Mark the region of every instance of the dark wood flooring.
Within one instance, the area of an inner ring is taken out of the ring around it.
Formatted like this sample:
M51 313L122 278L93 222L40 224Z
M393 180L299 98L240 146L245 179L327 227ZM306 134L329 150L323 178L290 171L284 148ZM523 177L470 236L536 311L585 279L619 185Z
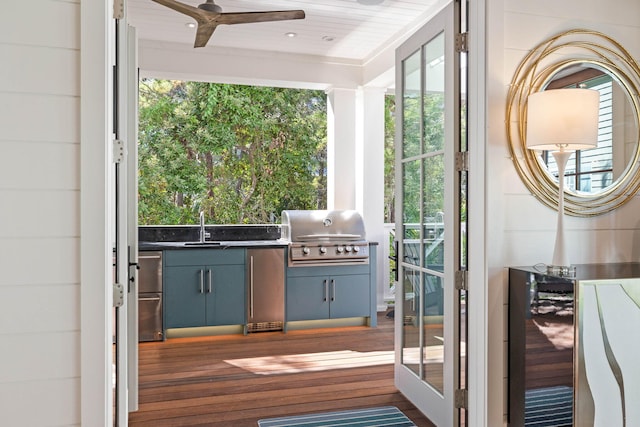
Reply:
M139 410L130 414L130 426L203 426L256 427L258 419L309 413L392 405L399 408L419 427L434 426L394 387L393 372L393 321L380 314L377 328L351 327L282 332L263 332L244 335L171 339L161 342L140 344Z

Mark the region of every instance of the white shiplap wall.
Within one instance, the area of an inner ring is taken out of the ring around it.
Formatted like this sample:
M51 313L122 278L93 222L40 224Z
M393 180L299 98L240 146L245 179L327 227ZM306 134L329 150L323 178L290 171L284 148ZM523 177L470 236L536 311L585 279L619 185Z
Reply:
M80 89L80 3L72 1L35 0L27 2L6 2L0 15L0 156L0 401L1 425L39 426L54 425L76 425L80 423L80 277L79 229Z
M635 0L613 0L606 2L595 0L569 0L561 2L550 0L533 1L523 0L488 0L487 17L488 37L487 79L489 114L487 134L487 234L494 242L487 256L489 269L488 298L489 344L488 426L503 425L506 408L506 379L507 281L505 267L550 262L554 244L557 213L535 200L521 182L509 158L504 123L506 93L515 69L525 54L533 47L551 35L573 28L587 28L601 31L618 40L637 57L640 52L640 3ZM571 263L640 261L640 224L637 214L640 204L640 198L636 197L631 203L615 212L591 219L567 217L565 223Z

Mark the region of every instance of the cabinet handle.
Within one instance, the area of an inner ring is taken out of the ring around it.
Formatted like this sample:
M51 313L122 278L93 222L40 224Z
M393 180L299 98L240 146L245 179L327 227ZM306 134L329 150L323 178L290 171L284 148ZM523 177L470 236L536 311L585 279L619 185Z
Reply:
M159 301L162 299L159 297L141 297L143 298L138 298L138 301L145 302L152 302Z
M335 279L331 279L332 292L331 301L335 301L336 295L336 286Z
M161 256L159 255L140 255L139 254L138 259L154 259L160 260L161 258Z
M249 271L250 279L250 290L249 288L250 296L250 317L253 318L254 316L254 257L250 255L250 273Z
M328 292L329 294L328 285L328 280L326 279L323 281L325 294L324 297L324 302L328 301Z
M200 293L204 293L204 271L205 270L201 269L199 271L200 280L199 281L200 289Z
M208 293L212 293L213 289L212 276L212 270L210 269L207 270L208 276Z

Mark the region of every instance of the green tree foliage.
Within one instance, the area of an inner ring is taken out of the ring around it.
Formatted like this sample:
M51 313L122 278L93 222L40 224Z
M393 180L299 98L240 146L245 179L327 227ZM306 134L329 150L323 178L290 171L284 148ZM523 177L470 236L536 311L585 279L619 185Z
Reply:
M384 160L384 222L391 223L395 222L395 131L395 98L392 94L385 97L385 113Z
M444 99L443 94L435 93L426 94L421 97L416 93L409 93L401 100L404 104L402 128L403 135L402 148L403 157L413 159L403 162L402 178L403 204L403 223L416 225L425 222L433 222L440 218L444 209ZM418 238L420 229L413 227L408 227L404 230L406 238ZM421 185L424 189L424 195L421 191Z
M263 223L278 222L280 212L285 209L322 209L326 207L326 97L324 92L276 88L143 79L140 86L139 139L139 224L189 224L197 221L199 211L205 211L207 223Z

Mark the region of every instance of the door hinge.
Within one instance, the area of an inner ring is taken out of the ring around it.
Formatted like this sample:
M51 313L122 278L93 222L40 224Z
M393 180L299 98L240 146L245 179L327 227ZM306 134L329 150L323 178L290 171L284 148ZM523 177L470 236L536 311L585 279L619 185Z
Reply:
M467 53L468 51L468 32L463 32L465 33L460 33L456 34L455 39L455 49L456 53Z
M458 290L462 290L467 291L468 289L467 282L468 284L468 271L466 270L459 270L455 272L455 289Z
M113 163L119 164L120 163L124 160L125 150L125 146L124 141L123 141L119 139L113 139Z
M113 5L113 19L123 19L124 17L124 4L125 0L114 0Z
M123 285L118 283L114 283L113 286L113 307L116 308L123 306L124 302L124 287Z
M461 152L456 152L455 155L455 165L456 171L461 172L465 171L464 172L468 171L469 167L469 152L467 151L463 151Z
M461 409L467 409L467 407L468 393L466 389L457 389L454 393L454 403L456 408Z

